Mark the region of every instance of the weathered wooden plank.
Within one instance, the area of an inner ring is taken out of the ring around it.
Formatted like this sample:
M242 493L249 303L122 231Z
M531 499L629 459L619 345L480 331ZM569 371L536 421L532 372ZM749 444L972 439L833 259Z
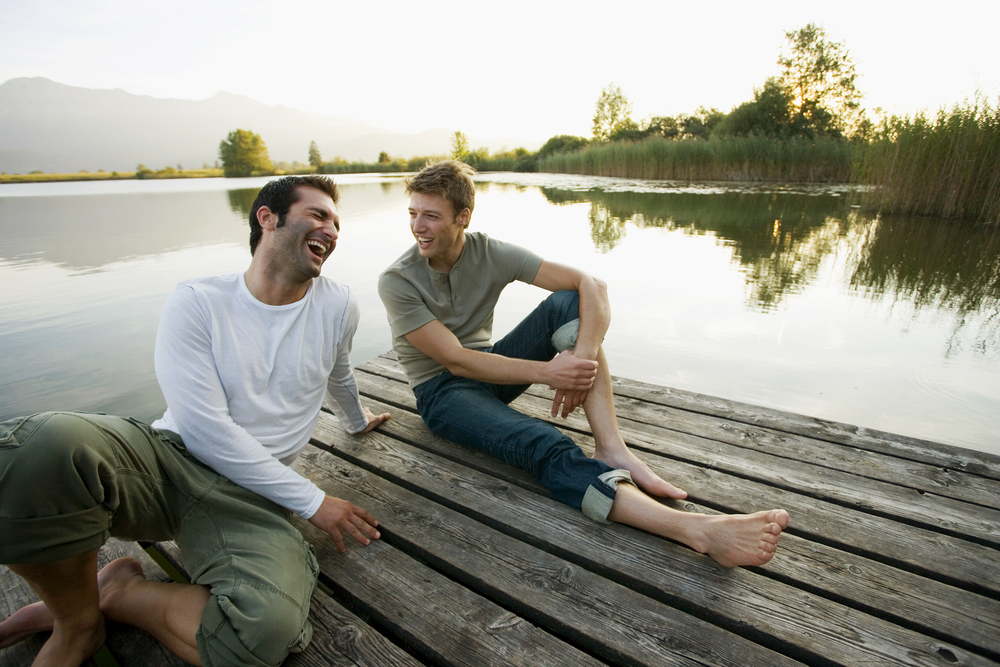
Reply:
M424 664L388 640L369 625L323 593L317 591L311 603L310 620L313 626L313 639L305 652L290 655L284 663L287 667L420 667Z
M332 457L329 453L309 452L300 460L304 471L329 493L349 499L379 516L383 532L393 544L403 541L421 556L470 588L487 593L507 607L539 624L554 628L590 652L619 665L775 665L799 664L711 625L627 589L586 570L516 540ZM564 656L559 664L575 664ZM409 612L421 614L419 606Z
M781 647L782 652L811 662L823 660L848 665L874 661L884 664L940 665L943 652L966 664L992 664L952 644L938 642L923 635L772 580L746 568L729 572L690 550L622 526L596 526L577 513L549 499L494 480L379 434L353 439L335 424L329 433L319 435L340 453L431 499L484 520L494 527L594 571L599 571L634 590L663 601L679 605L729 629ZM420 535L402 527L392 529L433 554L436 544L420 542ZM338 468L338 478L349 475Z
M620 417L656 424L670 430L691 434L744 448L754 452L762 452L855 475L860 479L871 479L910 488L920 492L995 508L1000 494L1000 481L952 469L834 443L823 440L734 421L713 415L692 412L626 397L619 397L615 400ZM527 392L547 402L551 400L551 393L536 385Z
M307 522L296 521L300 528L315 547L325 579L338 598L350 599L349 606L363 608L365 617L378 626L383 634L391 633L422 661L437 665L553 665L576 664L597 667L600 663L514 614L436 572L382 540L374 541L364 548L352 543L344 555L337 552L331 539Z
M617 395L653 402L694 412L698 412L752 425L765 427L889 455L926 463L935 466L972 473L996 480L1000 479L1000 457L959 447L797 414L761 406L757 406L712 396L644 383L615 376L614 387Z
M657 473L687 489L692 500L729 512L746 512L778 506L787 509L793 518L790 531L875 560L902 564L914 572L971 589L1000 594L1000 554L994 549L954 537L843 506L719 471L711 447L696 437L685 434L673 434L670 445L680 450L689 442L703 452L701 460L693 454L685 462L662 458L640 448L648 443L663 443L659 433L652 426L653 436L644 435L646 425L630 422L626 433L637 454ZM412 392L396 383L387 384L366 373L358 373L358 384L364 394L389 396L391 406L366 397L366 402L393 413L395 418L379 429L387 433L521 485L534 483L529 474L507 468L491 457L454 446L427 433L419 418L406 410L413 410ZM569 434L589 454L594 450L591 439L569 430ZM774 468L762 476L780 477L786 464L779 458L773 458ZM941 568L938 564L946 562L949 567ZM738 467L734 461L730 469Z

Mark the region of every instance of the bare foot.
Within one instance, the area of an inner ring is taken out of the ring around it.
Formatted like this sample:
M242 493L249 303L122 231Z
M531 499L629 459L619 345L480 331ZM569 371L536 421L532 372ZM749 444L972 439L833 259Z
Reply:
M63 667L67 665L78 665L94 655L104 645L106 636L104 618L97 609L89 609L74 617L54 625L53 632L33 661L32 667Z
M771 510L742 515L719 515L707 516L698 528L699 536L692 538L692 546L695 550L708 555L725 567L750 566L759 566L765 564L774 556L781 532L788 526L789 516L785 510Z
M43 602L39 601L23 607L0 623L0 648L5 648L20 642L37 633L53 630L54 622L53 616ZM142 565L135 559L125 557L111 562L96 575L100 593L101 607L105 607L106 601L136 577L143 577Z
M53 627L53 617L44 603L39 601L28 605L18 610L6 619L0 623L0 649L9 647L39 632L51 631Z
M651 496L666 497L674 499L683 499L687 497L687 492L665 481L656 474L629 449L623 444L620 452L610 453L605 452L599 455L595 452L594 458L602 461L616 469L625 469L629 471L636 486Z
M136 559L129 557L122 557L108 563L98 574L98 584L100 595L100 608L107 615L108 609L114 605L116 596L133 584L145 580L142 566Z
M80 664L99 650L106 639L104 619L96 609L84 609L56 626L52 614L43 602L39 601L22 608L0 623L0 648L5 648L24 640L39 632L52 631L51 635L46 641L32 663L33 667L59 666Z

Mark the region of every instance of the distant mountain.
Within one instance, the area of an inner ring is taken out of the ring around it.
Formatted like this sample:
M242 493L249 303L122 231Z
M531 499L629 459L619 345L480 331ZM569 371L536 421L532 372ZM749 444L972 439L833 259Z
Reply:
M57 172L132 170L140 163L158 169L167 166L200 167L217 161L219 143L236 128L250 129L263 137L273 161L307 161L309 142L316 141L325 160L338 155L350 160L375 161L382 150L394 157L448 153L453 130L437 129L415 134L396 133L355 120L300 111L282 105L270 106L243 96L222 92L200 101L155 98L130 94L120 89L100 90L73 87L37 77L11 79L0 86L0 172L25 173L34 170ZM485 147L493 151L520 146L537 150L539 143L508 140L480 141L470 137L471 147Z

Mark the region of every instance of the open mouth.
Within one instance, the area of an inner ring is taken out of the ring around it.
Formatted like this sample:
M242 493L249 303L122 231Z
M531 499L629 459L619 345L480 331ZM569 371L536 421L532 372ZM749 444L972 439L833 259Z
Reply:
M329 247L329 246L315 239L308 239L307 245L311 252L317 257L322 258L326 253Z

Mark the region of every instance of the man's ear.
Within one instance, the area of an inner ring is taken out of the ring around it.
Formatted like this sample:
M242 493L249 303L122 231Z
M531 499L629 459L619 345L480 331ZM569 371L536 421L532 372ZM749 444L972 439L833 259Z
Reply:
M471 212L468 208L464 208L456 217L456 221L460 224L463 229L467 229L471 221Z
M275 229L278 217L267 206L261 206L257 211L257 223L264 229L271 231Z

